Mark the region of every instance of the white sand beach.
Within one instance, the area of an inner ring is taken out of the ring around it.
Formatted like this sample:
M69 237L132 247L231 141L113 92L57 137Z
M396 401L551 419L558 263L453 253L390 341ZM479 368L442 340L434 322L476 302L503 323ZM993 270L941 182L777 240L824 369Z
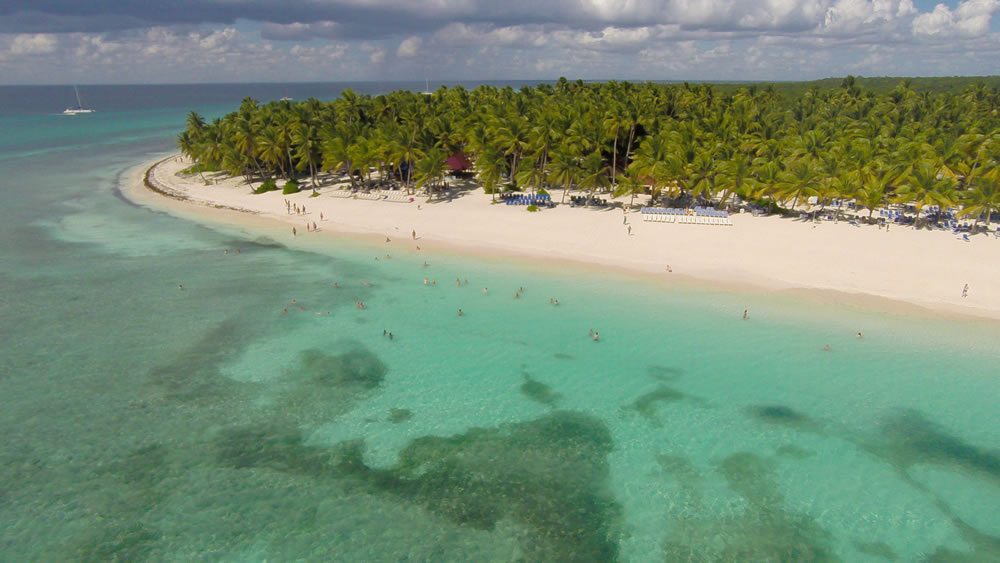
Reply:
M649 196L637 197L632 211L626 214L622 208L574 208L564 204L530 214L523 206L491 205L491 196L469 184L439 198L416 195L413 202L357 199L337 196L337 185L320 186L317 198L309 188L290 196L278 191L257 195L239 178L223 179L221 175L205 174L211 185L206 185L201 176L179 174L191 164L179 156L166 159L150 172L151 181L174 196L169 198L145 188L142 178L152 161L130 172L122 190L135 202L181 215L223 223L274 228L281 224L289 245L313 245L348 235L400 253L423 252L452 252L549 262L564 261L658 276L668 280L694 280L766 290L828 290L841 293L839 297L824 291L825 299L859 303L877 297L927 308L938 314L1000 318L1000 240L989 233L972 236L968 242L949 232L894 226L888 230L872 225L853 226L847 220L814 222L770 216L731 215L732 226L659 223L645 223L639 210ZM285 200L306 208L306 215L288 214ZM318 225L318 232L307 231L307 222ZM554 191L551 198L559 203L562 192ZM967 298L962 296L964 284L969 286Z

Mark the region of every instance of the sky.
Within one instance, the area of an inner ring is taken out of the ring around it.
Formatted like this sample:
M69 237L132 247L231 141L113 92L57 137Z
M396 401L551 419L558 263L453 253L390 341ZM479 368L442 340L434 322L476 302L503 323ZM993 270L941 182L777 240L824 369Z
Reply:
M0 4L0 84L271 82L306 82L427 79L431 81L580 78L588 80L804 80L835 76L935 76L1000 74L1000 24L995 19L999 0L734 0L3 0Z

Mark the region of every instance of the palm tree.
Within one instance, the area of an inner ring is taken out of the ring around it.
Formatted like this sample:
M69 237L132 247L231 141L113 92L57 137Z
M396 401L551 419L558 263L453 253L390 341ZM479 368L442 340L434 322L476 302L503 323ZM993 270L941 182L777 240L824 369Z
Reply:
M445 174L448 155L443 149L437 148L431 148L416 164L416 178L418 187L427 187L429 192L436 182L443 182Z
M536 166L535 160L526 159L521 162L522 167L518 173L516 178L518 185L525 186L531 188L534 192L542 186L546 179L546 176L540 167Z
M565 203L565 198L568 191L578 179L580 174L580 169L577 161L577 157L564 150L559 150L553 153L551 162L549 168L549 181L562 186L563 192L561 203Z
M516 175L520 158L529 142L530 129L527 120L521 117L515 117L496 127L495 127L493 136L506 155L511 156L511 162L510 169L512 182L516 181Z
M817 195L817 188L820 178L818 171L810 158L802 158L792 163L787 170L780 175L781 180L776 187L776 196L783 201L791 200L791 209L795 208L800 200Z
M295 148L295 156L298 160L297 167L304 168L308 168L310 175L312 185L314 189L317 184L316 175L316 168L322 161L321 142L318 128L314 125L304 122L300 122L294 125L292 137L293 145Z
M496 200L496 192L503 177L507 170L507 163L506 159L501 151L492 147L484 147L476 161L476 169L480 182L488 192L492 194L492 200Z
M731 159L725 162L720 166L722 179L727 182L728 187L724 188L719 199L719 207L724 209L730 196L736 196L745 197L752 188L753 183L752 170L750 160L745 154L737 154Z
M630 209L634 204L635 196L645 190L645 185L639 179L637 172L632 168L619 175L618 180L613 193L614 197L619 197L625 195L629 195L631 199L629 205Z
M284 175L284 161L285 149L279 138L278 130L272 127L268 127L261 131L256 141L260 157L264 162L277 167L282 175Z
M608 169L604 162L600 152L593 152L584 157L582 164L582 176L579 183L581 187L588 188L591 196L596 190L606 188L610 185L610 181L608 177Z
M985 217L985 226L988 231L993 214L1000 210L1000 184L996 175L991 174L986 176L981 176L977 182L975 189L970 190L964 194L962 201L964 208L959 212L959 216L974 216L977 224L980 217Z
M919 163L913 167L903 182L900 191L895 199L896 203L908 203L916 207L916 220L914 224L914 229L920 225L920 213L923 207L930 205L938 205L944 208L952 204L949 194L953 191L954 181L950 176L939 175L939 167L929 163Z
M673 176L668 161L670 157L671 144L666 135L659 134L648 137L641 143L630 168L635 170L637 177L649 179L652 184L653 198L657 197L662 189Z
M410 189L410 183L413 167L417 160L425 155L418 147L418 134L415 126L409 126L400 129L399 133L396 137L395 151L391 155L399 167L406 165L406 175L404 180L404 184L408 194Z

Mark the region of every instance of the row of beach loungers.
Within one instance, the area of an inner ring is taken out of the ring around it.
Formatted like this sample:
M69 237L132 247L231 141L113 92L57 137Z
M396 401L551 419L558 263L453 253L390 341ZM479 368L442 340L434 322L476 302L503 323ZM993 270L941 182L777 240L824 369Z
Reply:
M535 195L505 195L504 198L506 205L532 205L548 207L554 207L555 205L548 194L537 194Z
M696 207L692 210L680 208L653 208L645 207L641 210L644 221L653 222L716 225L733 226L727 212L704 207Z
M372 190L368 191L354 190L335 190L329 193L334 197L373 200L380 200L402 202L414 202L414 195L408 194L404 191L400 190Z

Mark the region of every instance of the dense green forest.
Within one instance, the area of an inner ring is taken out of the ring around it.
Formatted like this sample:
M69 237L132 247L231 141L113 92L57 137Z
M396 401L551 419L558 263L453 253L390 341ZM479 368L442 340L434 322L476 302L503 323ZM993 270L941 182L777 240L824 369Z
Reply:
M208 123L192 111L177 146L203 170L222 170L248 179L307 178L315 185L319 171L344 170L356 185L396 181L408 189L436 186L445 180L448 156L462 150L474 164L476 178L488 191L554 189L612 192L617 196L650 192L654 197L710 202L724 208L741 199L792 209L814 196L824 205L834 200L853 200L869 213L888 204L905 204L917 212L929 206L961 208L960 214L987 225L1000 205L1000 93L996 80L950 79L902 79L890 88L880 80L849 77L802 87L802 83L729 85L566 81L517 89L488 86L441 88L429 95L404 91L366 97L347 90L336 100L277 101L264 104L246 98L237 111Z

